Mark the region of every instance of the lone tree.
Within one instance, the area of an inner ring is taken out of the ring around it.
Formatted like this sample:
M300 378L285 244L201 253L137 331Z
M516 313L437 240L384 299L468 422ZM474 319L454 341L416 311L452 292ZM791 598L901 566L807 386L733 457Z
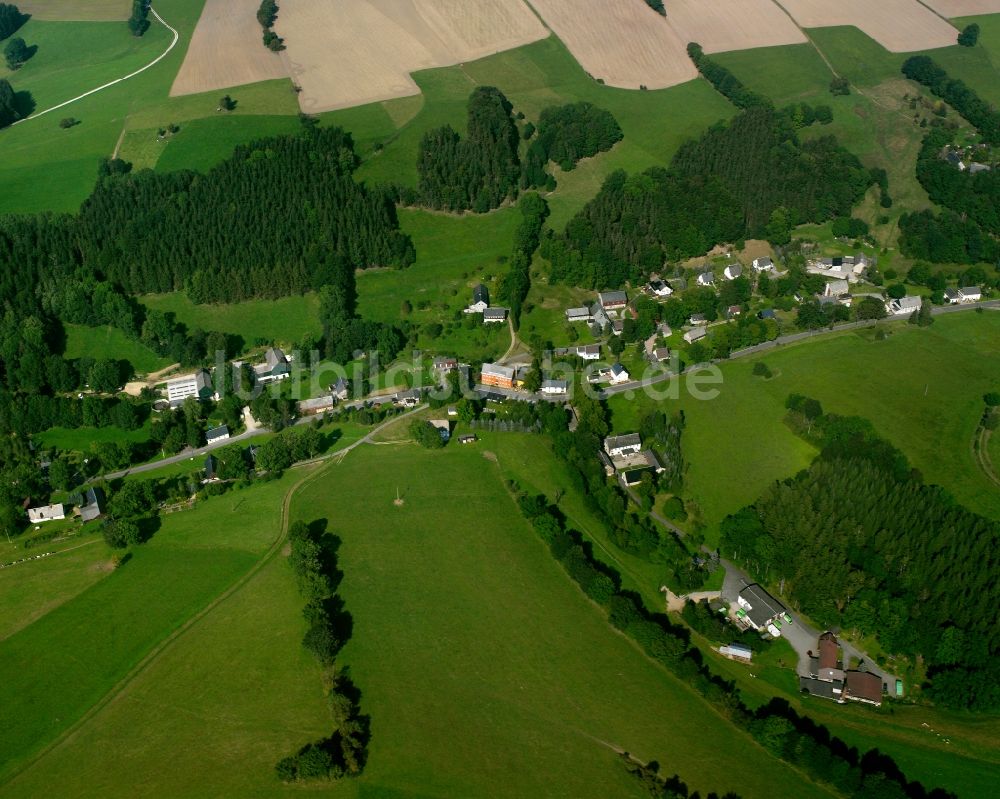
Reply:
M148 18L149 7L147 0L133 0L132 12L127 24L133 36L140 37L147 31L150 25Z
M4 3L0 3L0 40L6 39L21 27L28 18L27 15L22 14L16 5Z
M416 442L429 449L441 449L444 445L444 441L439 430L429 422L424 420L416 420L410 424L409 431Z
M829 89L832 94L837 96L850 95L850 85L847 78L838 76L831 80Z
M219 102L218 110L223 111L230 111L234 110L236 106L236 102L228 94L223 96Z
M980 31L980 26L976 23L971 23L964 28L960 33L957 40L959 45L967 47L974 47L978 42Z
M0 128L6 127L21 119L22 116L18 108L17 99L12 86L6 79L0 79Z
M19 37L14 37L9 40L4 49L4 55L8 69L13 71L18 69L31 57L32 53L31 49L27 46L24 39Z

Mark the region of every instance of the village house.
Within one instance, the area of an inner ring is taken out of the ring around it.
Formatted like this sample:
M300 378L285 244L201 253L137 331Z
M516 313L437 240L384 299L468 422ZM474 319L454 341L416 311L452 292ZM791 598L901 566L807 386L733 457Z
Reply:
M724 270L724 276L726 280L733 281L742 275L742 264L735 262L726 266Z
M394 404L401 407L410 408L416 407L420 402L422 397L420 389L414 388L396 394L393 400Z
M683 337L688 344L691 344L704 338L707 336L707 329L702 326L693 328L685 333Z
M619 480L626 489L641 485L643 475L649 470L642 468L633 468L624 470L619 472Z
M484 284L479 284L474 287L472 297L472 301L468 307L464 309L464 313L482 313L486 311L489 306L489 293L487 288Z
M615 458L622 457L631 454L638 453L642 447L640 434L636 433L615 436L604 438L604 450L610 458Z
M748 663L752 661L752 650L742 644L734 643L720 646L719 653L730 659Z
M669 361L671 357L671 350L667 347L654 348L650 355L652 361L658 363L663 363Z
M607 476L612 476L615 472L615 467L607 453L603 449L598 451L599 458Z
M727 318L732 319L737 317L742 314L742 307L739 305L730 305L727 309Z
M974 303L982 300L982 293L980 288L972 286L973 287L964 287L957 289L958 297L957 302L965 304L966 303Z
M759 273L768 272L773 272L775 269L772 259L767 256L753 259L752 266L754 271Z
M742 616L737 611L737 616L744 619L750 627L758 631L765 630L775 637L780 637L780 631L774 622L779 619L785 611L785 606L773 597L756 582L744 588L738 595L738 606L743 612Z
M622 320L614 320L611 324L611 331L613 335L617 336L621 336L624 331L624 325Z
M83 522L91 521L102 516L104 512L105 499L105 495L102 489L98 487L91 487L84 492L78 505L77 510Z
M673 289L665 282L661 280L652 280L647 285L648 292L655 296L660 298L667 297L673 294Z
M714 287L715 283L715 279L714 274L710 271L706 271L699 274L696 279L697 284L701 286L709 286Z
M585 361L592 361L599 360L600 356L600 345L596 344L590 345L579 345L574 347L562 348L558 348L552 351L553 357L561 357L569 355L578 357Z
M627 304L627 294L623 291L607 291L598 293L598 302L602 309L607 313L617 312L623 310Z
M759 311L757 315L759 319L763 320L768 319L775 319L776 317L775 311L772 309L764 309Z
M851 701L855 701L878 706L882 704L884 685L882 678L876 674L864 671L848 671L846 675L843 693L843 699Z
M345 378L341 377L329 387L331 395L338 401L343 401L348 398L350 391L350 386Z
M458 440L460 444L470 444L475 442L478 440L476 434L465 434L460 436Z
M179 407L187 398L192 397L200 401L211 400L215 393L212 385L211 378L207 370L202 369L192 374L168 380L166 385L167 399L171 408Z
M689 317L689 323L694 326L703 325L707 325L707 317L703 314L694 314Z
M889 315L896 316L910 315L916 311L919 311L922 303L921 297L909 295L899 299L893 299L886 303L886 310Z
M442 376L458 368L458 362L456 358L447 356L438 356L433 359L432 363L432 367L434 371L438 376Z
M335 397L331 394L326 394L321 396L303 400L298 402L298 410L300 415L315 415L330 410L336 405L337 401Z
M29 523L36 524L56 520L61 520L65 518L65 506L61 503L57 503L28 509Z
M206 431L206 442L208 446L230 438L230 433L228 428L225 424Z
M833 280L827 283L824 290L824 296L831 297L841 297L842 295L849 294L850 290L849 281L841 279Z
M491 386L510 389L514 387L513 386L515 371L513 368L493 363L484 363L481 370L481 383L486 386Z
M612 385L616 385L628 382L631 379L629 373L621 363L616 363L611 366L610 377L610 382Z
M280 349L271 346L265 353L265 362L253 367L256 381L260 383L268 383L287 379L291 373L289 360Z
M567 322L585 322L589 323L593 320L593 316L590 307L577 307L575 308L570 308L565 311L565 315Z
M483 310L483 320L484 324L499 323L506 321L508 313L508 309L501 307L491 307Z
M543 380L541 387L541 393L549 395L566 395L568 391L568 381L564 380Z
M213 455L209 454L205 459L203 471L203 483L219 482L219 478L217 474L217 462Z

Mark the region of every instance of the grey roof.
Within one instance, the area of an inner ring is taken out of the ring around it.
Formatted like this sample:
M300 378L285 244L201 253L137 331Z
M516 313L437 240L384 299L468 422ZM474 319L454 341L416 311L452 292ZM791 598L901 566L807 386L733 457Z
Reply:
M487 374L512 380L514 376L515 372L514 368L494 363L484 363L481 370L481 374L485 375Z
M229 435L229 431L227 425L223 425L206 430L206 440L210 441L214 439L221 438Z
M990 171L990 166L978 162L974 162L969 165L968 170L969 174L977 174L986 171Z
M566 309L565 314L567 318L581 317L585 317L589 318L591 315L591 310L587 307L577 307Z
M616 363L612 365L611 370L612 375L617 376L623 373L627 374L627 371L624 366L620 363Z
M773 265L773 260L769 257L766 256L755 259L755 264L759 267Z
M501 319L505 318L508 312L508 309L503 307L491 307L484 310L483 315L485 319L493 318L497 319Z
M86 522L98 518L103 512L103 508L105 497L103 490L98 487L92 487L87 489L82 498L83 502L79 509L82 520Z
M339 394L344 392L349 391L349 387L348 383L344 377L340 377L331 387L331 391L335 394Z
M971 294L981 294L981 289L977 286L959 287L959 292L963 295L967 296Z
M667 347L661 347L653 350L652 354L654 359L661 362L670 358L671 350Z
M474 287L472 297L473 295L473 304L480 302L485 302L488 306L489 302L489 292L487 288L484 284L479 284Z
M896 301L897 305L900 310L919 310L922 303L921 297L917 296L906 296Z
M944 293L945 297L951 299L960 299L964 293L961 289L951 288L947 288Z
M725 267L728 274L735 278L742 274L742 266L739 262L735 262Z
M610 452L612 450L623 448L633 447L637 448L641 447L641 436L637 433L631 433L617 436L612 436L605 438L604 443L605 450Z
M706 271L699 274L698 277L699 282L704 283L714 283L715 278L713 272L709 271Z
M265 361L269 369L273 370L277 366L283 365L287 367L287 359L285 355L280 349L271 346L265 353Z
M808 677L799 676L799 682L800 690L805 691L813 695L834 700L839 700L841 694L834 691L841 690L844 684L839 681L829 681Z
M748 617L757 627L763 627L769 622L785 610L785 606L773 597L758 584L753 584L740 591L739 596L750 604L750 608L745 610Z
M542 383L542 388L543 390L547 388L565 391L568 387L568 381L564 380L544 380Z
M598 293L598 299L602 306L606 306L610 304L623 304L627 303L627 294L623 291L607 291Z

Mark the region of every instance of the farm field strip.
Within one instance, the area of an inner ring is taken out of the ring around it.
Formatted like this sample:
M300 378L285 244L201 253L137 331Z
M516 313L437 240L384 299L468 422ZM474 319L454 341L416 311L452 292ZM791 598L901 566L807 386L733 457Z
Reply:
M226 88L268 80L289 77L287 66L280 55L267 49L262 42L262 30L256 16L259 0L207 0L190 41L183 63L171 86L170 95L177 96Z
M966 16L1000 13L1000 0L920 0L923 4L932 8L943 16L950 18Z
M284 0L274 28L289 48L282 55L289 73L300 88L299 100L302 111L319 112L418 94L419 88L409 73L426 68L454 65L543 39L549 34L521 0L403 0L391 4L377 0L342 0L338 2L318 2L314 0Z
M954 27L917 0L838 0L834 3L827 0L774 0L787 10L801 28L814 28L834 26L855 26L891 52L909 52L950 46L955 44L958 32Z
M789 16L770 0L713 0L712 4L699 0L667 0L667 24L676 31L681 42L697 42L709 53L802 43L806 42L806 37Z

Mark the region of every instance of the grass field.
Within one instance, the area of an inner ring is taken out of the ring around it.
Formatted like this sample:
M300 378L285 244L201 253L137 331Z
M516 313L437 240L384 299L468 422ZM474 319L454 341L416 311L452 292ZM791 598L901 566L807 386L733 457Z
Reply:
M291 296L275 300L255 300L231 305L199 305L192 302L182 293L177 292L169 294L143 296L138 299L146 307L175 314L176 319L192 329L197 328L224 332L240 336L246 348L254 347L258 341L265 344L273 341L288 346L298 343L308 336L317 336L321 332L318 317L318 297L313 294Z
M978 46L972 48L958 47L932 53L951 76L963 80L986 100L994 104L1000 104L1000 19L1000 14L972 17L955 20L957 26L962 27L973 22L979 25L981 30Z
M671 410L681 406L686 414L684 445L688 469L685 489L702 510L710 542L714 542L720 519L757 498L767 486L806 467L815 453L783 424L783 401L793 391L819 399L828 412L868 417L883 436L903 451L928 482L940 484L971 510L1000 519L1000 495L975 464L970 444L982 410L982 394L996 388L1000 357L1000 313L960 314L938 318L929 330L894 324L889 340L875 341L869 331L829 336L817 341L787 347L764 356L721 365L724 380L717 399L698 402L681 390L683 399L666 403ZM632 431L646 403L616 398L610 401L615 432ZM767 382L750 374L755 360L763 360L777 375Z
M140 428L128 431L112 426L97 428L88 427L74 428L53 427L33 436L34 440L44 447L53 447L64 452L75 451L84 453L89 452L93 444L112 442L117 443L129 441L134 442L147 441L150 437L150 426L148 422Z
M64 357L71 359L83 357L100 358L108 358L128 361L137 374L145 374L162 368L170 363L169 359L159 356L144 345L128 337L118 329L108 326L94 328L81 325L65 324L67 337Z
M18 6L21 11L31 15L32 19L43 20L118 20L123 22L129 17L129 4L120 0L21 0Z
M249 570L278 534L281 498L298 476L294 474L250 491L236 492L206 501L191 511L168 515L150 542L137 549L129 563L0 642L0 679L4 722L0 731L0 778L9 777L12 771L76 721L114 686L148 651ZM0 572L0 586L6 579L27 587L44 560Z

